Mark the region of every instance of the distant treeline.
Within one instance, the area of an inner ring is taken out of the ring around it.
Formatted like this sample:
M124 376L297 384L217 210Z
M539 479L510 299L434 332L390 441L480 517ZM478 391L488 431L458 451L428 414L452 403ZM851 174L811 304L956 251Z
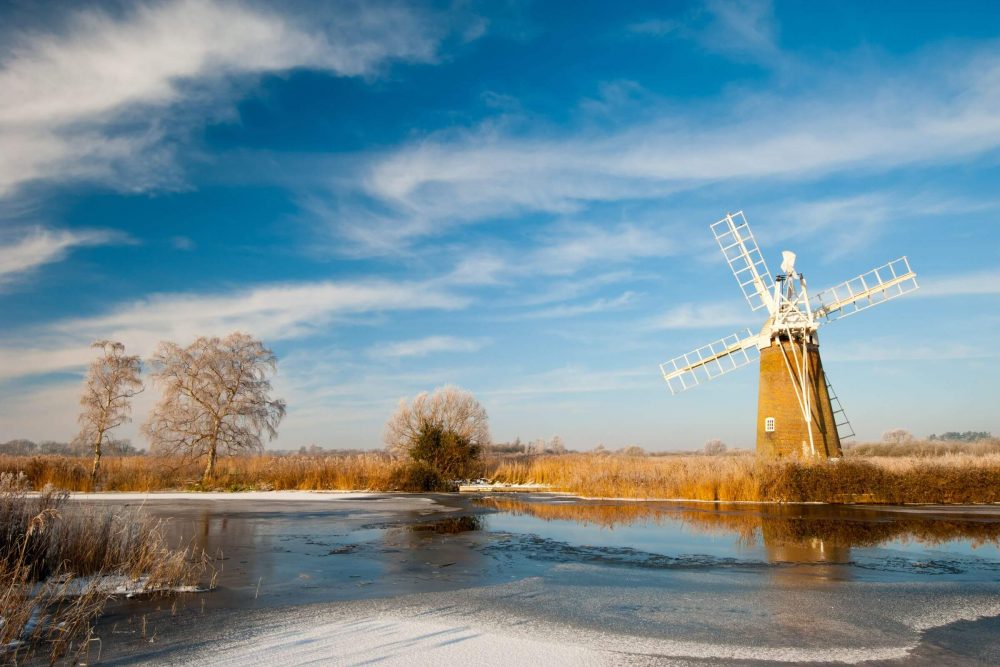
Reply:
M935 434L931 434L927 439L931 441L973 442L987 441L993 439L991 432L983 431L967 431L963 432L946 432L939 435Z
M877 442L845 443L844 454L848 457L873 457L877 456L900 457L937 457L951 455L966 455L977 456L1000 455L1000 438L985 437L969 441L951 439L915 440L897 443Z
M27 439L14 439L0 444L0 454L19 456L40 455L87 456L92 455L88 445L51 441L42 441L37 443ZM137 449L126 439L108 439L104 445L106 454L114 456L132 456L145 454L145 450Z

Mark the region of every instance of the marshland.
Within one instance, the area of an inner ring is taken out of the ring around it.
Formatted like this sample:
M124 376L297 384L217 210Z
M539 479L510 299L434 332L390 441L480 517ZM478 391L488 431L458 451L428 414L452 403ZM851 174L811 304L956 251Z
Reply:
M638 1L298 0L0 1L0 665L296 665L453 667L870 665L931 667L1000 665L1000 439L998 325L1000 306L1000 3L729 0Z

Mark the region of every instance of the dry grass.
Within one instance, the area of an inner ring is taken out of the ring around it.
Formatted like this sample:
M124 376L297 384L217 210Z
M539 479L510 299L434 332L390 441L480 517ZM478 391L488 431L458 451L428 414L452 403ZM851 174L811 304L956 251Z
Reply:
M764 460L751 456L626 457L578 454L565 456L541 457L529 463L501 464L493 475L497 481L516 483L541 483L558 490L594 497L683 499L719 501L918 503L1000 503L1000 455L986 456L952 455L935 458L852 458L834 462L812 462Z
M546 484L556 490L594 497L653 498L719 501L922 503L1000 503L1000 454L966 452L939 456L851 456L839 461L760 460L750 454L717 456L696 455L661 457L590 454L527 456L485 459L478 475L498 482ZM409 490L406 464L377 451L341 456L261 456L221 459L213 482L205 488L199 483L202 469L198 462L171 458L147 457L108 458L99 482L102 489L112 491L147 491L171 489L206 490ZM0 472L23 472L34 489L49 484L69 490L91 491L89 472L84 461L54 456L26 457L0 457Z
M282 456L261 456L226 458L219 460L213 480L207 485L201 485L204 463L176 457L110 457L103 460L99 491L151 491L171 489L190 490L309 490L332 489L361 490L391 490L405 465L380 452L367 452L342 457ZM71 491L93 491L87 460L58 456L42 456L24 457L0 456L0 472L23 473L33 488L39 489L48 484Z
M938 440L916 440L900 443L866 442L848 444L843 448L846 457L938 457L950 455L983 456L989 456L1000 455L1000 438L990 438L973 442Z
M28 494L27 479L5 473L0 474L0 619L0 662L19 663L34 655L47 657L53 663L62 658L77 661L88 649L91 624L113 592L109 582L127 583L139 590L161 590L192 582L204 571L203 560L193 560L187 551L169 549L157 524L132 511L75 507L66 502L69 494L48 487L35 497Z

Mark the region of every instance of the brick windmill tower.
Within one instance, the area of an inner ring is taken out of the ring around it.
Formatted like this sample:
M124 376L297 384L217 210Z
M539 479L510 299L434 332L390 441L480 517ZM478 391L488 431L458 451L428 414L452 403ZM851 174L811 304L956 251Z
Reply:
M918 289L916 277L905 256L827 290L809 296L804 276L795 270L795 253L786 250L782 254L781 274L772 277L742 211L711 224L712 231L752 311L765 309L769 317L758 334L748 330L728 336L659 365L665 380L674 394L751 363L759 355L760 363L757 433L757 452L764 456L841 457L841 440L854 434L826 377L820 358L817 330L822 323L833 321Z

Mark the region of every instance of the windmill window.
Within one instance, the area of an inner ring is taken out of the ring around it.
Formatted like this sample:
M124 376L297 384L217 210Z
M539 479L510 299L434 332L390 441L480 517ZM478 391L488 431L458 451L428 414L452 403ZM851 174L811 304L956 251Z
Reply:
M765 420L765 432L775 432L775 417L767 417Z

